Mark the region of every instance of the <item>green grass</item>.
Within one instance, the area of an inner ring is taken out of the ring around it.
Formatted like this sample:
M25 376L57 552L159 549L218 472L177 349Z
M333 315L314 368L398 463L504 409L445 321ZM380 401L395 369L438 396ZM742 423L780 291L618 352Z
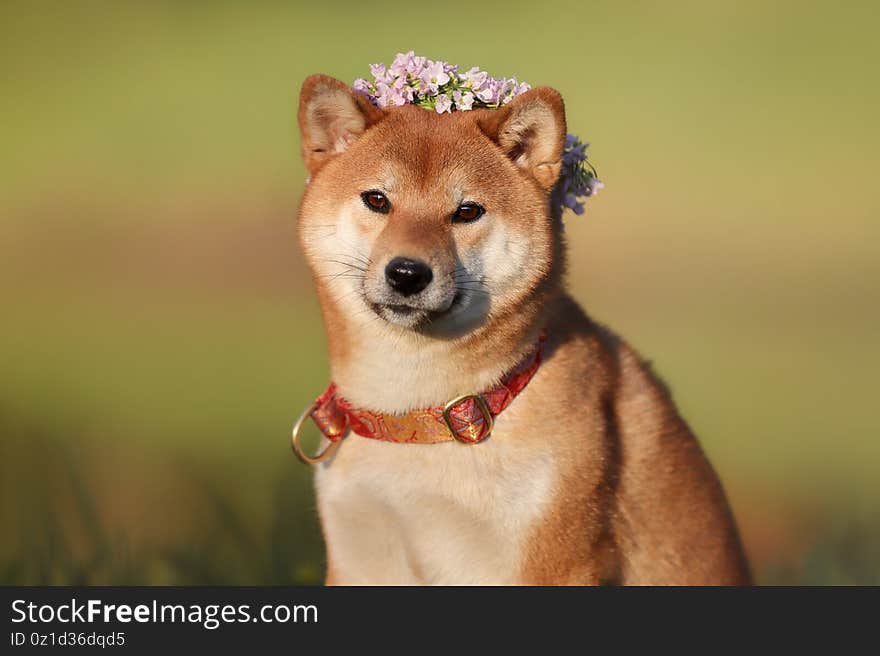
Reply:
M7 529L0 557L0 585L274 585L317 584L323 579L323 553L308 470L291 460L254 466L220 462L209 454L197 459L165 455L157 460L144 459L142 450L121 449L105 440L83 439L78 430L59 436L47 426L26 425L2 413L3 434L15 436L0 443L0 470L3 476L3 524ZM867 509L855 518L828 514L813 516L797 550L753 562L760 583L826 585L880 584L876 562L880 541L878 517ZM103 456L116 464L114 480L94 476L95 456ZM113 521L121 506L123 516Z
M316 584L323 579L323 553L308 473L289 460L272 466L244 468L228 466L209 456L201 460L160 458L161 472L144 471L143 463L132 457L118 462L117 481L102 493L97 491L86 452L94 455L96 451L68 434L60 438L37 428L10 424L8 416L3 429L13 430L16 438L3 444L3 473L8 488L15 488L16 496L3 504L6 535L0 557L0 584L75 585L221 585L273 585ZM128 487L143 480L166 489L158 501L150 491ZM123 498L125 518L119 522L106 521ZM245 501L255 495L261 498L256 513ZM34 477L21 460L38 467L42 477ZM241 493L241 487L252 485L251 495ZM10 468L14 455L18 466Z

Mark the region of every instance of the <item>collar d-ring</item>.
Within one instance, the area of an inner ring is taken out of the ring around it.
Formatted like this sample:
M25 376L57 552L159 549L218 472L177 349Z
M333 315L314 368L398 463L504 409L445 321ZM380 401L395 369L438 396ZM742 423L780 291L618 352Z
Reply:
M308 455L302 447L300 435L304 424L318 406L317 401L306 408L298 418L293 426L291 436L291 446L295 454L300 461L304 463L313 465L321 462L331 456L338 448L342 440L329 441L329 443L324 450L314 455Z

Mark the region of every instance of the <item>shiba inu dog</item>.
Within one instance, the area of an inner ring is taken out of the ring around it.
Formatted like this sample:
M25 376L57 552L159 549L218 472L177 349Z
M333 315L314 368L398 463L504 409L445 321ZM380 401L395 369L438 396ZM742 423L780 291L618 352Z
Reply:
M663 385L628 344L589 318L564 290L565 253L559 217L551 215L548 198L559 176L566 126L562 97L550 88L535 88L501 107L440 115L411 105L381 110L339 80L317 74L304 81L298 106L303 155L310 177L299 211L298 237L314 279L326 328L333 385L310 411L334 449L315 469L318 506L327 549L327 584L745 584L750 578L735 524L718 479Z

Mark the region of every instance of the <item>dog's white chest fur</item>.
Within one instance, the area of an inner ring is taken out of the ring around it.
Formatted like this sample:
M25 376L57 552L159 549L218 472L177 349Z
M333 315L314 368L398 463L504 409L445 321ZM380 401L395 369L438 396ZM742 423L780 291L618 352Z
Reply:
M316 468L317 490L335 584L515 584L522 565L531 528L544 514L554 478L553 464L505 432L505 418L501 416L492 438L481 445L469 446L453 442L437 444L393 444L353 435L347 438L330 464Z

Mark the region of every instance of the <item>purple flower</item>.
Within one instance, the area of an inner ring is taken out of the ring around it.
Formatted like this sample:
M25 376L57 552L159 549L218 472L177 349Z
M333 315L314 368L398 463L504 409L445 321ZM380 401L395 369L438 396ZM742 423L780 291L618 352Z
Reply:
M578 200L578 196L574 193L566 193L563 198L561 203L563 208L571 209L575 214L580 215L584 212L584 204Z
M555 210L557 214L561 214L564 209L568 208L578 215L584 214L585 209L584 200L598 193L604 186L602 182L597 179L595 169L588 163L586 150L589 144L581 142L577 136L567 133L564 145L562 161L563 166L554 196Z
M438 114L441 114L445 112L451 112L452 108L452 103L449 97L445 94L441 94L437 96L435 104L435 109Z
M587 159L586 152L587 144L578 143L578 145L571 147L567 146L563 154L563 164L566 166L574 166Z

